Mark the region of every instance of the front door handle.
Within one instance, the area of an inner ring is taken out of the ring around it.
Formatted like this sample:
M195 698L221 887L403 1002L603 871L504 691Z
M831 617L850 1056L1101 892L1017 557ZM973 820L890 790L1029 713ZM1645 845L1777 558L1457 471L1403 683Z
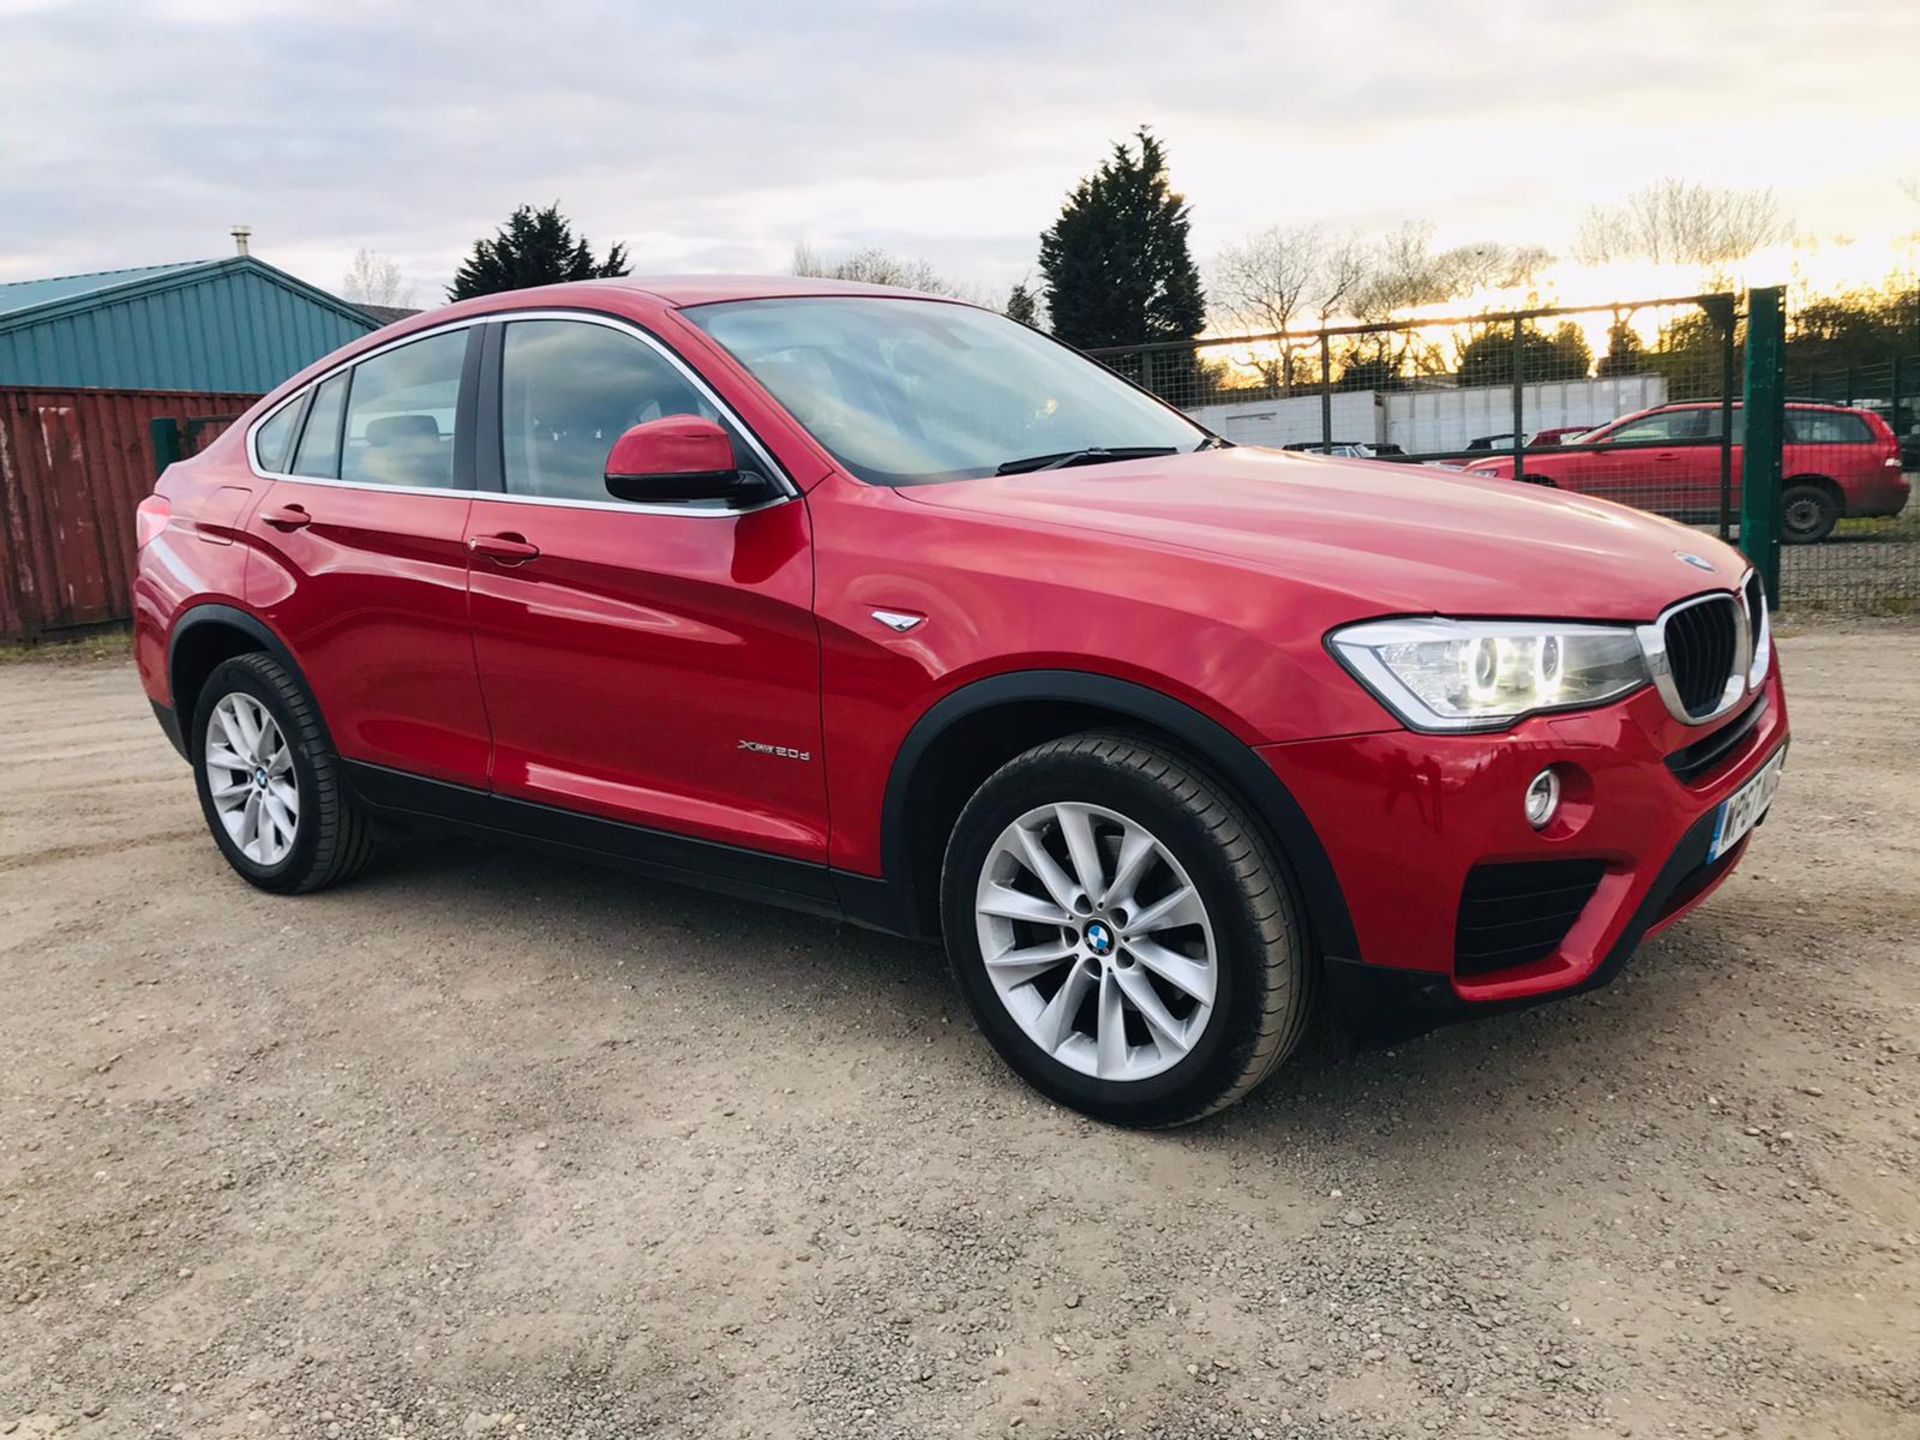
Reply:
M1677 455L1673 452L1658 452L1653 458L1658 462L1670 462L1677 459Z
M261 516L262 523L277 529L289 532L304 528L312 523L312 518L304 508L296 504L289 504L264 512Z
M484 556L500 564L515 565L537 558L541 552L537 546L527 541L524 536L511 532L492 535L482 535L469 537L468 548L475 554Z

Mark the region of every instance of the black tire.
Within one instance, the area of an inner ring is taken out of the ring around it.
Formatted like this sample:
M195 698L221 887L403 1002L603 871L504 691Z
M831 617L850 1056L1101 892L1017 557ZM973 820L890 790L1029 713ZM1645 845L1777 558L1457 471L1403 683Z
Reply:
M1781 541L1787 544L1806 544L1817 543L1827 538L1842 515L1841 504L1828 487L1817 482L1795 481L1784 486L1781 498Z
M214 840L231 866L249 883L277 894L314 891L347 880L364 868L374 853L372 828L347 794L338 759L328 745L314 701L287 668L265 653L248 653L220 663L203 683L193 715L189 751L203 813ZM281 861L268 866L243 853L223 824L211 792L206 738L220 700L237 692L251 697L269 712L286 740L299 799L294 841Z
M942 877L942 926L957 981L981 1030L1011 1067L1044 1095L1097 1119L1136 1128L1188 1124L1241 1099L1268 1077L1297 1047L1307 1027L1315 978L1288 873L1242 805L1205 772L1148 738L1121 733L1091 732L1042 744L1009 761L983 784L962 812L950 837ZM1149 1079L1103 1080L1064 1064L1027 1035L1003 1002L988 974L976 923L975 894L996 842L1010 824L1038 806L1077 801L1109 809L1148 829L1186 872L1204 904L1215 941L1216 969L1213 1009L1199 1038L1176 1064Z

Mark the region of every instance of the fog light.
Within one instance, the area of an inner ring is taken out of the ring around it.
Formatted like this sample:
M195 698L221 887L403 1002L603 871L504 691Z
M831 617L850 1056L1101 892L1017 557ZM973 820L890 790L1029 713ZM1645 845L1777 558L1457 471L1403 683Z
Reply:
M1538 829L1547 825L1556 813L1561 795L1561 782L1555 770L1549 767L1536 775L1527 788L1524 803L1526 818L1532 827Z

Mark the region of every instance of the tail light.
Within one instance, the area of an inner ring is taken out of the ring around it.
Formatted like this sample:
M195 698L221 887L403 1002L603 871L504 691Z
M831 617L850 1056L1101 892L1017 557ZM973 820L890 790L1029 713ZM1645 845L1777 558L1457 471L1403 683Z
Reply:
M165 529L170 519L170 504L164 497L156 494L147 497L140 502L136 511L136 550L143 549Z

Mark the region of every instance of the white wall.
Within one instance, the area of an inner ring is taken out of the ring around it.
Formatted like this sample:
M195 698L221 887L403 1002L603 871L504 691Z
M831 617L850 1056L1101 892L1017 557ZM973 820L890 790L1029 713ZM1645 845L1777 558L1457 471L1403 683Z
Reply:
M1333 395L1333 441L1393 442L1409 453L1460 451L1473 438L1511 431L1512 393L1510 386L1383 393L1352 391ZM1528 432L1571 425L1595 425L1666 401L1666 379L1645 374L1611 379L1537 383L1523 387L1524 418ZM1192 407L1189 413L1200 423L1236 442L1277 447L1294 442L1319 442L1322 437L1321 399L1316 393L1283 399Z
M1191 407L1188 413L1202 425L1238 443L1276 447L1295 442L1319 442L1322 438L1322 406L1318 393L1268 401ZM1338 442L1361 441L1371 443L1382 439L1379 397L1372 391L1337 392L1332 398L1333 440Z
M1459 451L1473 438L1512 431L1512 391L1509 386L1397 392L1384 394L1384 441L1398 444L1409 453ZM1537 383L1523 386L1523 416L1527 432L1576 425L1595 425L1666 401L1666 380L1658 375L1643 374L1616 378Z

